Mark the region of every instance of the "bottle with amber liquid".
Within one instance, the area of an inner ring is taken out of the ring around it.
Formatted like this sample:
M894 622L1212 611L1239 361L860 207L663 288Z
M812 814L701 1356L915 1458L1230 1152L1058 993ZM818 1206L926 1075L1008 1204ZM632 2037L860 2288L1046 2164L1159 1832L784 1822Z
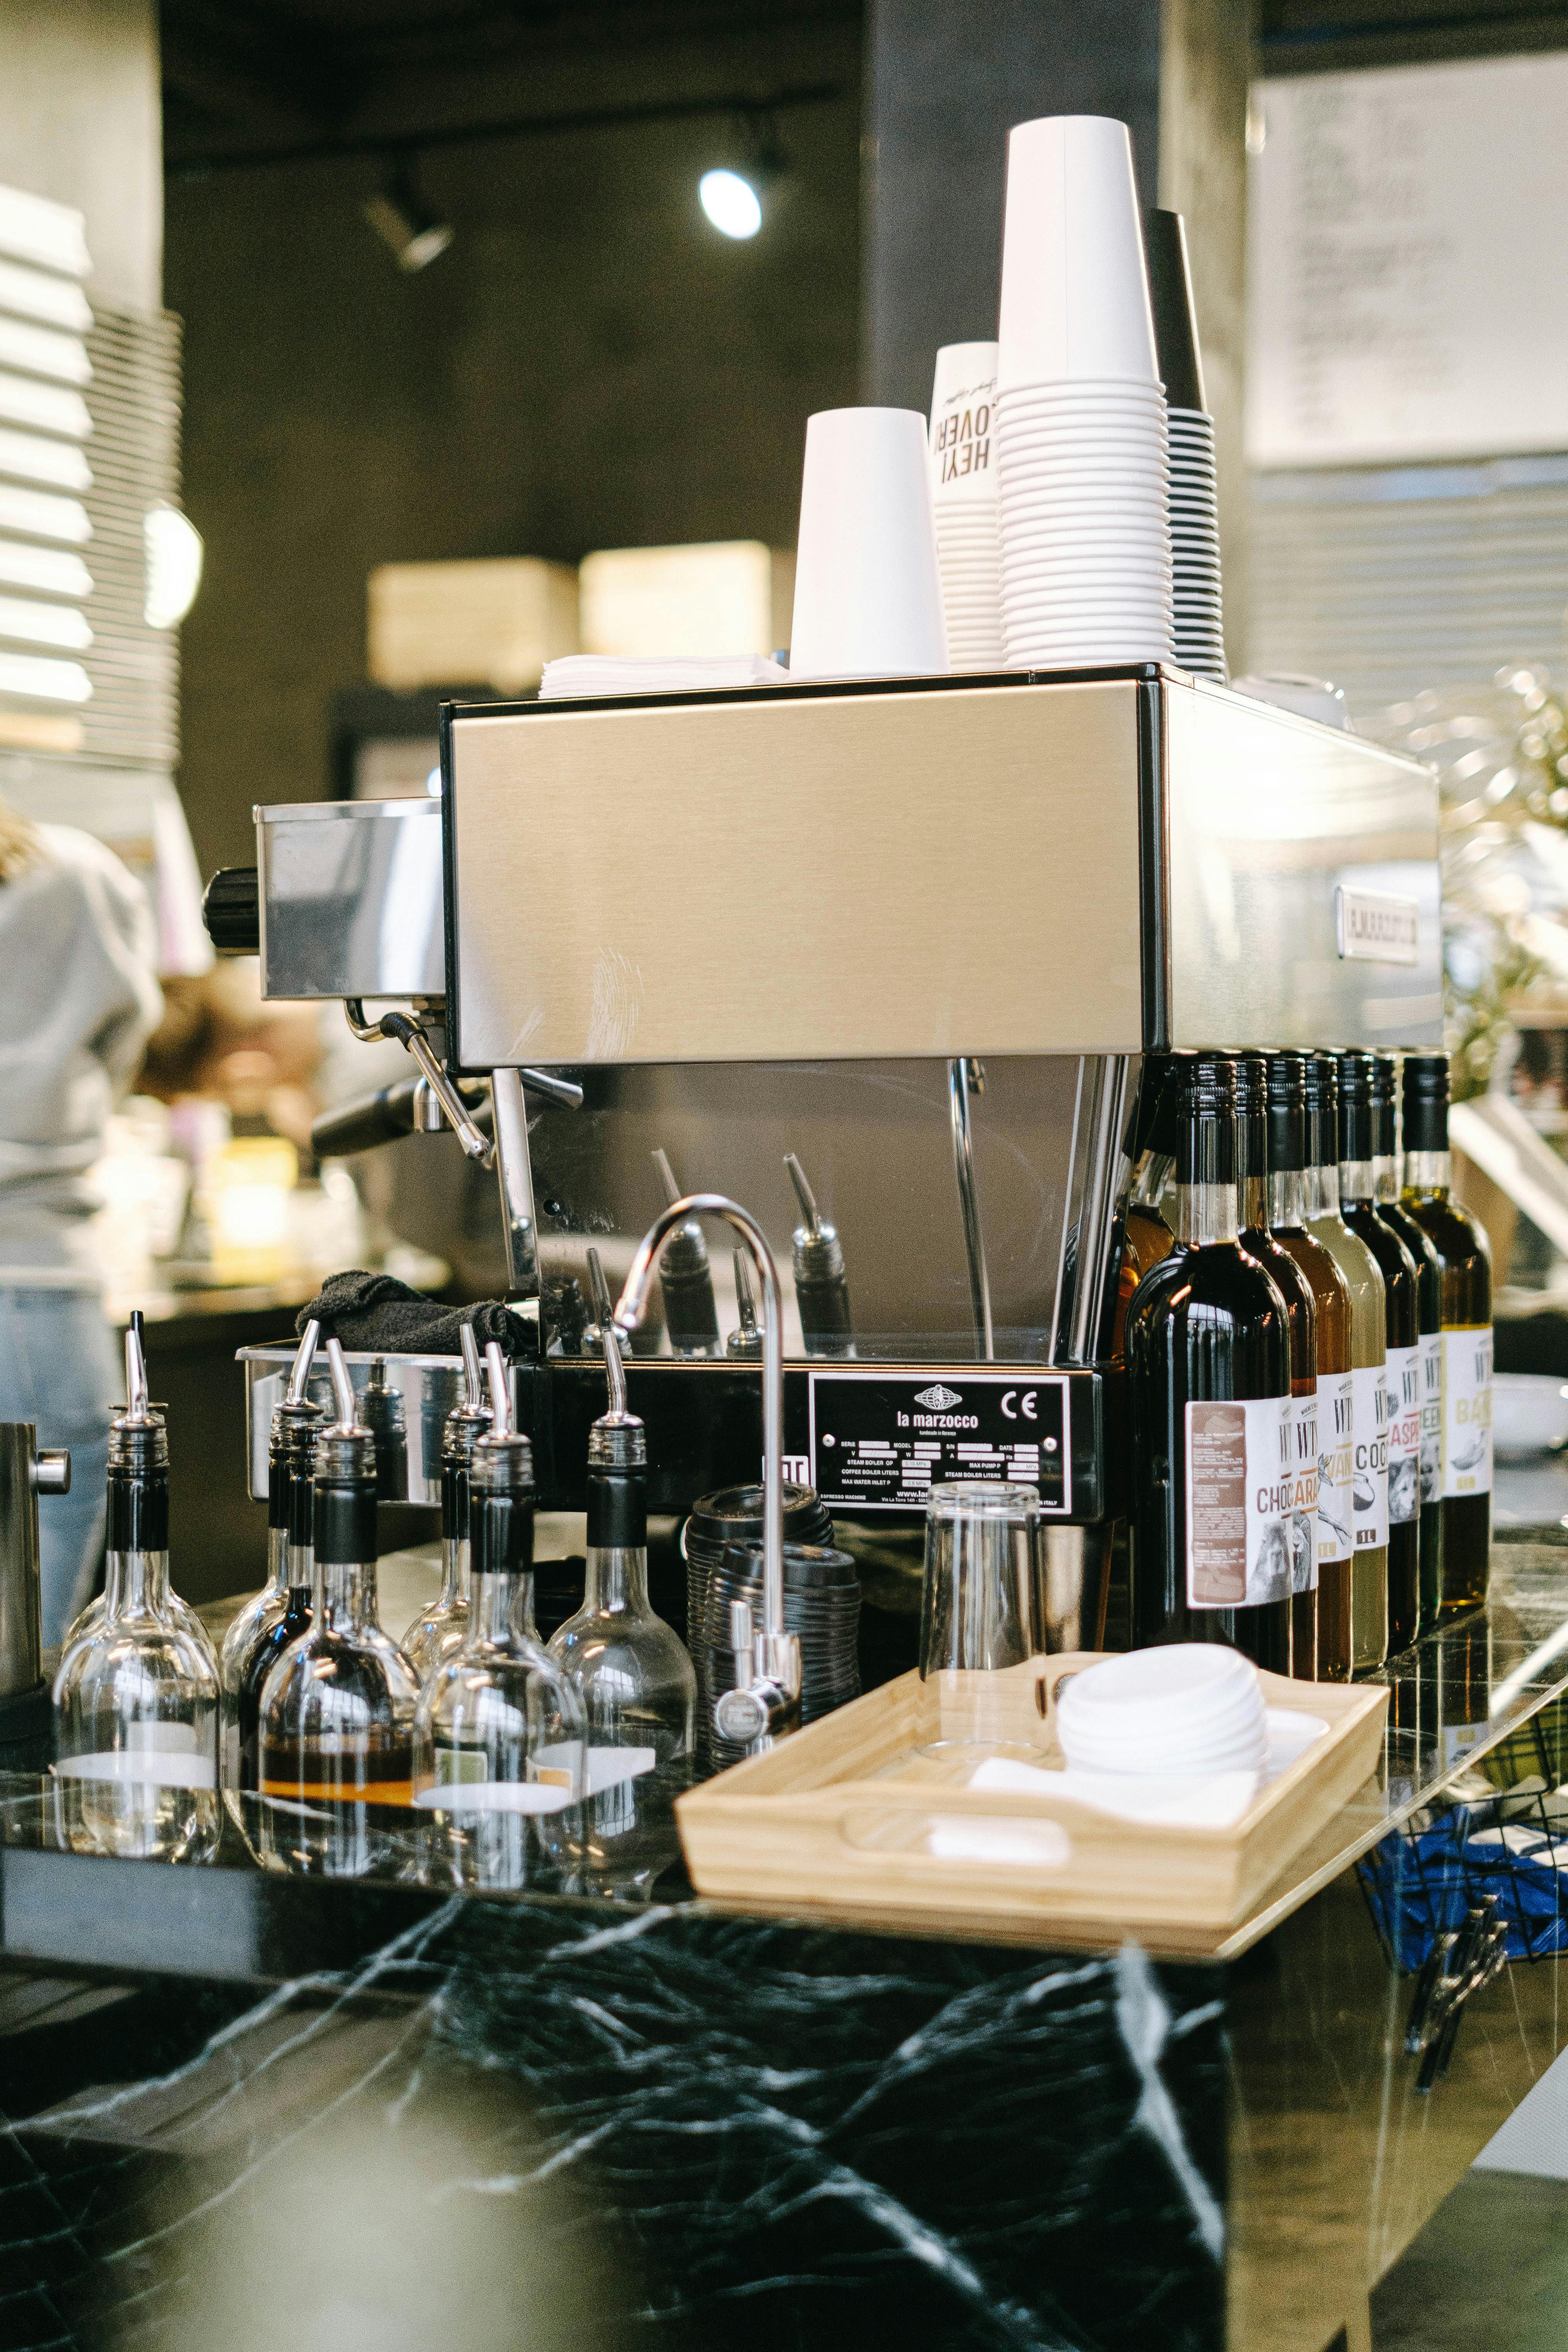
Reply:
M1271 1673L1289 1673L1292 1587L1289 1521L1293 1441L1289 1318L1285 1300L1268 1271L1240 1244L1235 1068L1225 1055L1184 1056L1177 1076L1177 1224L1175 1251L1141 1282L1129 1310L1125 1336L1131 1441L1131 1622L1132 1646L1199 1641L1231 1643Z
M1397 1069L1393 1055L1374 1054L1373 1057L1373 1180L1377 1213L1405 1244L1416 1268L1419 1362L1417 1473L1419 1502L1419 1635L1434 1630L1440 1615L1443 1549L1442 1455L1442 1264L1433 1242L1400 1202L1396 1120ZM1391 1509L1393 1502L1394 1444L1403 1447L1405 1435L1391 1420ZM1394 1409L1409 1405L1403 1389Z
M1317 1321L1315 1295L1304 1270L1270 1229L1268 1057L1259 1052L1239 1055L1237 1062L1240 1236L1242 1248L1264 1265L1286 1301L1289 1323L1292 1410L1292 1488L1290 1523L1292 1566L1292 1673L1296 1675L1295 1630L1300 1602L1307 1647L1307 1679L1315 1670L1316 1519L1318 1505Z
M1447 1055L1406 1055L1403 1071L1403 1207L1432 1241L1442 1265L1443 1445L1441 1473L1443 1508L1443 1577L1440 1613L1445 1618L1480 1605L1486 1598L1489 1570L1492 1445L1491 1412L1492 1339L1489 1246L1479 1223L1452 1198L1447 1126L1449 1072Z
M1339 1186L1337 1065L1334 1055L1321 1051L1304 1057L1308 1132L1309 1230L1333 1255L1352 1296L1352 1674L1375 1671L1387 1655L1387 1575L1386 1393L1384 1386L1386 1309L1382 1269L1364 1241L1345 1224L1340 1210Z
M1421 1370L1416 1266L1404 1243L1378 1214L1375 1203L1373 1066L1370 1053L1351 1051L1338 1055L1341 1212L1346 1224L1370 1249L1383 1273L1385 1300L1385 1355L1381 1476L1385 1481L1387 1521L1388 1655L1398 1655L1415 1640L1419 1622L1419 1476Z
M1292 1672L1297 1678L1349 1681L1354 1664L1352 1620L1352 1396L1351 1365L1352 1297L1336 1261L1307 1228L1307 1140L1305 1067L1301 1055L1279 1051L1267 1056L1270 1221L1273 1236L1297 1265L1313 1290L1315 1315L1318 1488L1313 1590L1293 1599Z
M1110 1349L1113 1363L1123 1360L1125 1319L1133 1295L1143 1276L1171 1255L1175 1238L1160 1205L1175 1161L1175 1056L1150 1054L1143 1056L1133 1116L1123 1145L1131 1169L1127 1202L1121 1222L1119 1276Z
M318 1437L314 1477L314 1588L310 1628L282 1654L268 1675L261 1696L260 1780L261 1811L261 1858L274 1866L309 1874L355 1876L395 1861L412 1801L412 1736L417 1685L413 1667L377 1621L376 1442L373 1432L356 1418L354 1394L338 1340L327 1341L338 1416Z

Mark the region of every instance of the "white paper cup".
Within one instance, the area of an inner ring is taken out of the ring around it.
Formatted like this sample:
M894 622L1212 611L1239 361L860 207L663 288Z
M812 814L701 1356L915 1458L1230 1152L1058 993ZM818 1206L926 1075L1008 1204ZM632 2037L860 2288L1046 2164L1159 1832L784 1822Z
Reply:
M991 342L968 342L942 347L937 353L930 427L932 498L938 510L994 507L998 493L994 432L995 396L996 345Z
M791 675L797 677L914 676L945 673L948 658L930 482L925 420L916 411L860 407L817 413L807 421L791 646Z
M1110 378L1157 383L1158 369L1130 135L1123 122L1082 115L1043 118L1019 125L1009 134L998 335L998 389L1059 379Z

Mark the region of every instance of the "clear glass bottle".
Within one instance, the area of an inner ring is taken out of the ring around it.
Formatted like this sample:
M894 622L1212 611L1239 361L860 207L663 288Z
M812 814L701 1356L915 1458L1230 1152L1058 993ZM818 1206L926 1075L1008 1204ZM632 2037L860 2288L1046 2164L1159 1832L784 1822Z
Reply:
M216 1847L220 1825L217 1748L219 1696L217 1660L212 1643L196 1620L195 1632L174 1612L168 1577L168 1451L164 1423L149 1410L139 1332L126 1339L128 1406L110 1423L107 1580L102 1616L86 1634L67 1643L53 1685L58 1817L62 1843L72 1850L121 1857L184 1861L206 1859Z
M418 1686L408 1660L377 1622L376 1444L373 1433L356 1419L353 1391L339 1343L327 1341L339 1417L317 1437L313 1495L314 1584L310 1626L271 1667L260 1697L260 1852L270 1865L307 1874L356 1876L379 1868L399 1867L406 1857L411 1822L413 1718Z
M95 1594L80 1611L65 1635L62 1651L92 1633L102 1622L107 1607L107 1591ZM171 1587L167 1598L168 1609L177 1623L199 1641L208 1639L206 1628L195 1611ZM130 1331L134 1338L145 1381L144 1318L142 1310L134 1310L130 1318ZM163 1408L148 1402L144 1409L153 1419L163 1420Z
M1340 1091L1340 1187L1342 1213L1348 1228L1364 1241L1380 1265L1385 1290L1385 1356L1382 1476L1385 1486L1387 1519L1388 1655L1398 1655L1416 1639L1419 1616L1419 1389L1421 1374L1416 1265L1400 1238L1378 1213L1375 1203L1373 1066L1370 1053L1349 1051L1337 1057Z
M1388 1620L1385 1462L1380 1485L1376 1468L1386 1439L1386 1309L1383 1273L1367 1244L1346 1225L1340 1212L1337 1066L1333 1054L1320 1052L1304 1056L1308 1127L1308 1230L1332 1255L1349 1288L1352 1306L1352 1674L1375 1671L1387 1655Z
M506 1370L498 1345L487 1349L493 1425L475 1444L469 1467L470 1593L468 1625L463 1646L437 1667L419 1695L414 1729L414 1800L431 1824L426 1873L436 1884L513 1889L527 1884L535 1850L533 1822L580 1805L586 1786L582 1706L564 1674L531 1631L535 1493L531 1443L511 1427ZM574 1835L574 1826L563 1819L556 1834Z
M461 1334L465 1369L465 1398L447 1414L443 1434L441 1484L443 1580L438 1600L405 1633L403 1647L422 1685L441 1661L460 1648L467 1633L469 1606L470 1549L468 1467L474 1445L491 1423L490 1411L485 1401L478 1349L471 1326L463 1325Z
M1487 1595L1489 1570L1492 1472L1492 1334L1489 1244L1479 1222L1452 1198L1447 1125L1450 1073L1446 1055L1406 1055L1402 1076L1404 1167L1401 1204L1433 1243L1441 1262L1443 1442L1440 1476L1443 1506L1443 1579L1439 1614L1446 1618L1481 1605Z
M256 1784L256 1757L253 1752L248 1783L243 1780L240 1696L248 1664L258 1641L289 1613L290 1587L303 1587L308 1608L311 1578L311 1475L314 1443L321 1417L320 1406L305 1394L320 1331L320 1323L311 1320L303 1336L281 1400L274 1409L269 1433L268 1501L268 1577L264 1586L243 1604L225 1632L219 1653L221 1721L220 1757L222 1783L226 1791Z
M1292 1440L1289 1330L1287 1304L1270 1276L1240 1244L1237 1198L1235 1070L1226 1055L1201 1054L1182 1059L1179 1081L1176 1251L1141 1282L1128 1312L1125 1339L1131 1444L1131 1609L1132 1646L1197 1641L1229 1642L1273 1674L1289 1673L1293 1572L1287 1524ZM1208 1490L1202 1512L1193 1508L1197 1486Z
M613 1328L605 1340L611 1409L593 1425L588 1443L586 1584L583 1607L556 1631L548 1646L581 1701L587 1741L588 1793L583 1806L545 1825L546 1837L584 1892L624 1895L647 1889L680 1851L673 1802L692 1779L697 1689L694 1668L679 1636L651 1610L647 1591L646 1434L643 1423L626 1411L624 1378Z
M1417 1325L1420 1354L1418 1469L1419 1489L1419 1635L1434 1630L1440 1615L1443 1566L1442 1436L1442 1262L1431 1239L1400 1202L1396 1118L1397 1067L1393 1055L1373 1055L1374 1190L1378 1214L1404 1242L1417 1268Z

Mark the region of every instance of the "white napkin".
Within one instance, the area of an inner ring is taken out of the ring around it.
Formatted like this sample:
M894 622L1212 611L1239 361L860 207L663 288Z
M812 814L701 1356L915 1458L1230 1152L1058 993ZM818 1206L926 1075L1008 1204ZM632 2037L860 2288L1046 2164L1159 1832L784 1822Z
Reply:
M540 699L549 699L739 688L790 683L790 673L770 657L755 655L640 658L580 655L561 657L545 664L540 688Z
M1263 1774L1245 1770L1209 1775L1142 1775L1043 1769L1003 1758L991 1758L978 1767L966 1786L987 1792L1065 1797L1112 1817L1151 1824L1225 1828L1242 1818L1257 1796L1259 1785L1274 1779L1329 1729L1325 1720L1296 1711L1271 1708L1267 1711L1268 1755Z

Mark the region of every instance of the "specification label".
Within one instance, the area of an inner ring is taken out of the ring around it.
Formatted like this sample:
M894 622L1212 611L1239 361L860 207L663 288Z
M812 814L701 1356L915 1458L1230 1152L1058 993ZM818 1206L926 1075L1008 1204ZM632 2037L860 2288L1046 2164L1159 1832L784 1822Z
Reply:
M868 1370L810 1375L811 1480L829 1510L922 1510L932 1482L977 1479L1037 1485L1045 1509L1064 1514L1071 1508L1065 1378L1054 1374L956 1370L935 1375L880 1374Z

